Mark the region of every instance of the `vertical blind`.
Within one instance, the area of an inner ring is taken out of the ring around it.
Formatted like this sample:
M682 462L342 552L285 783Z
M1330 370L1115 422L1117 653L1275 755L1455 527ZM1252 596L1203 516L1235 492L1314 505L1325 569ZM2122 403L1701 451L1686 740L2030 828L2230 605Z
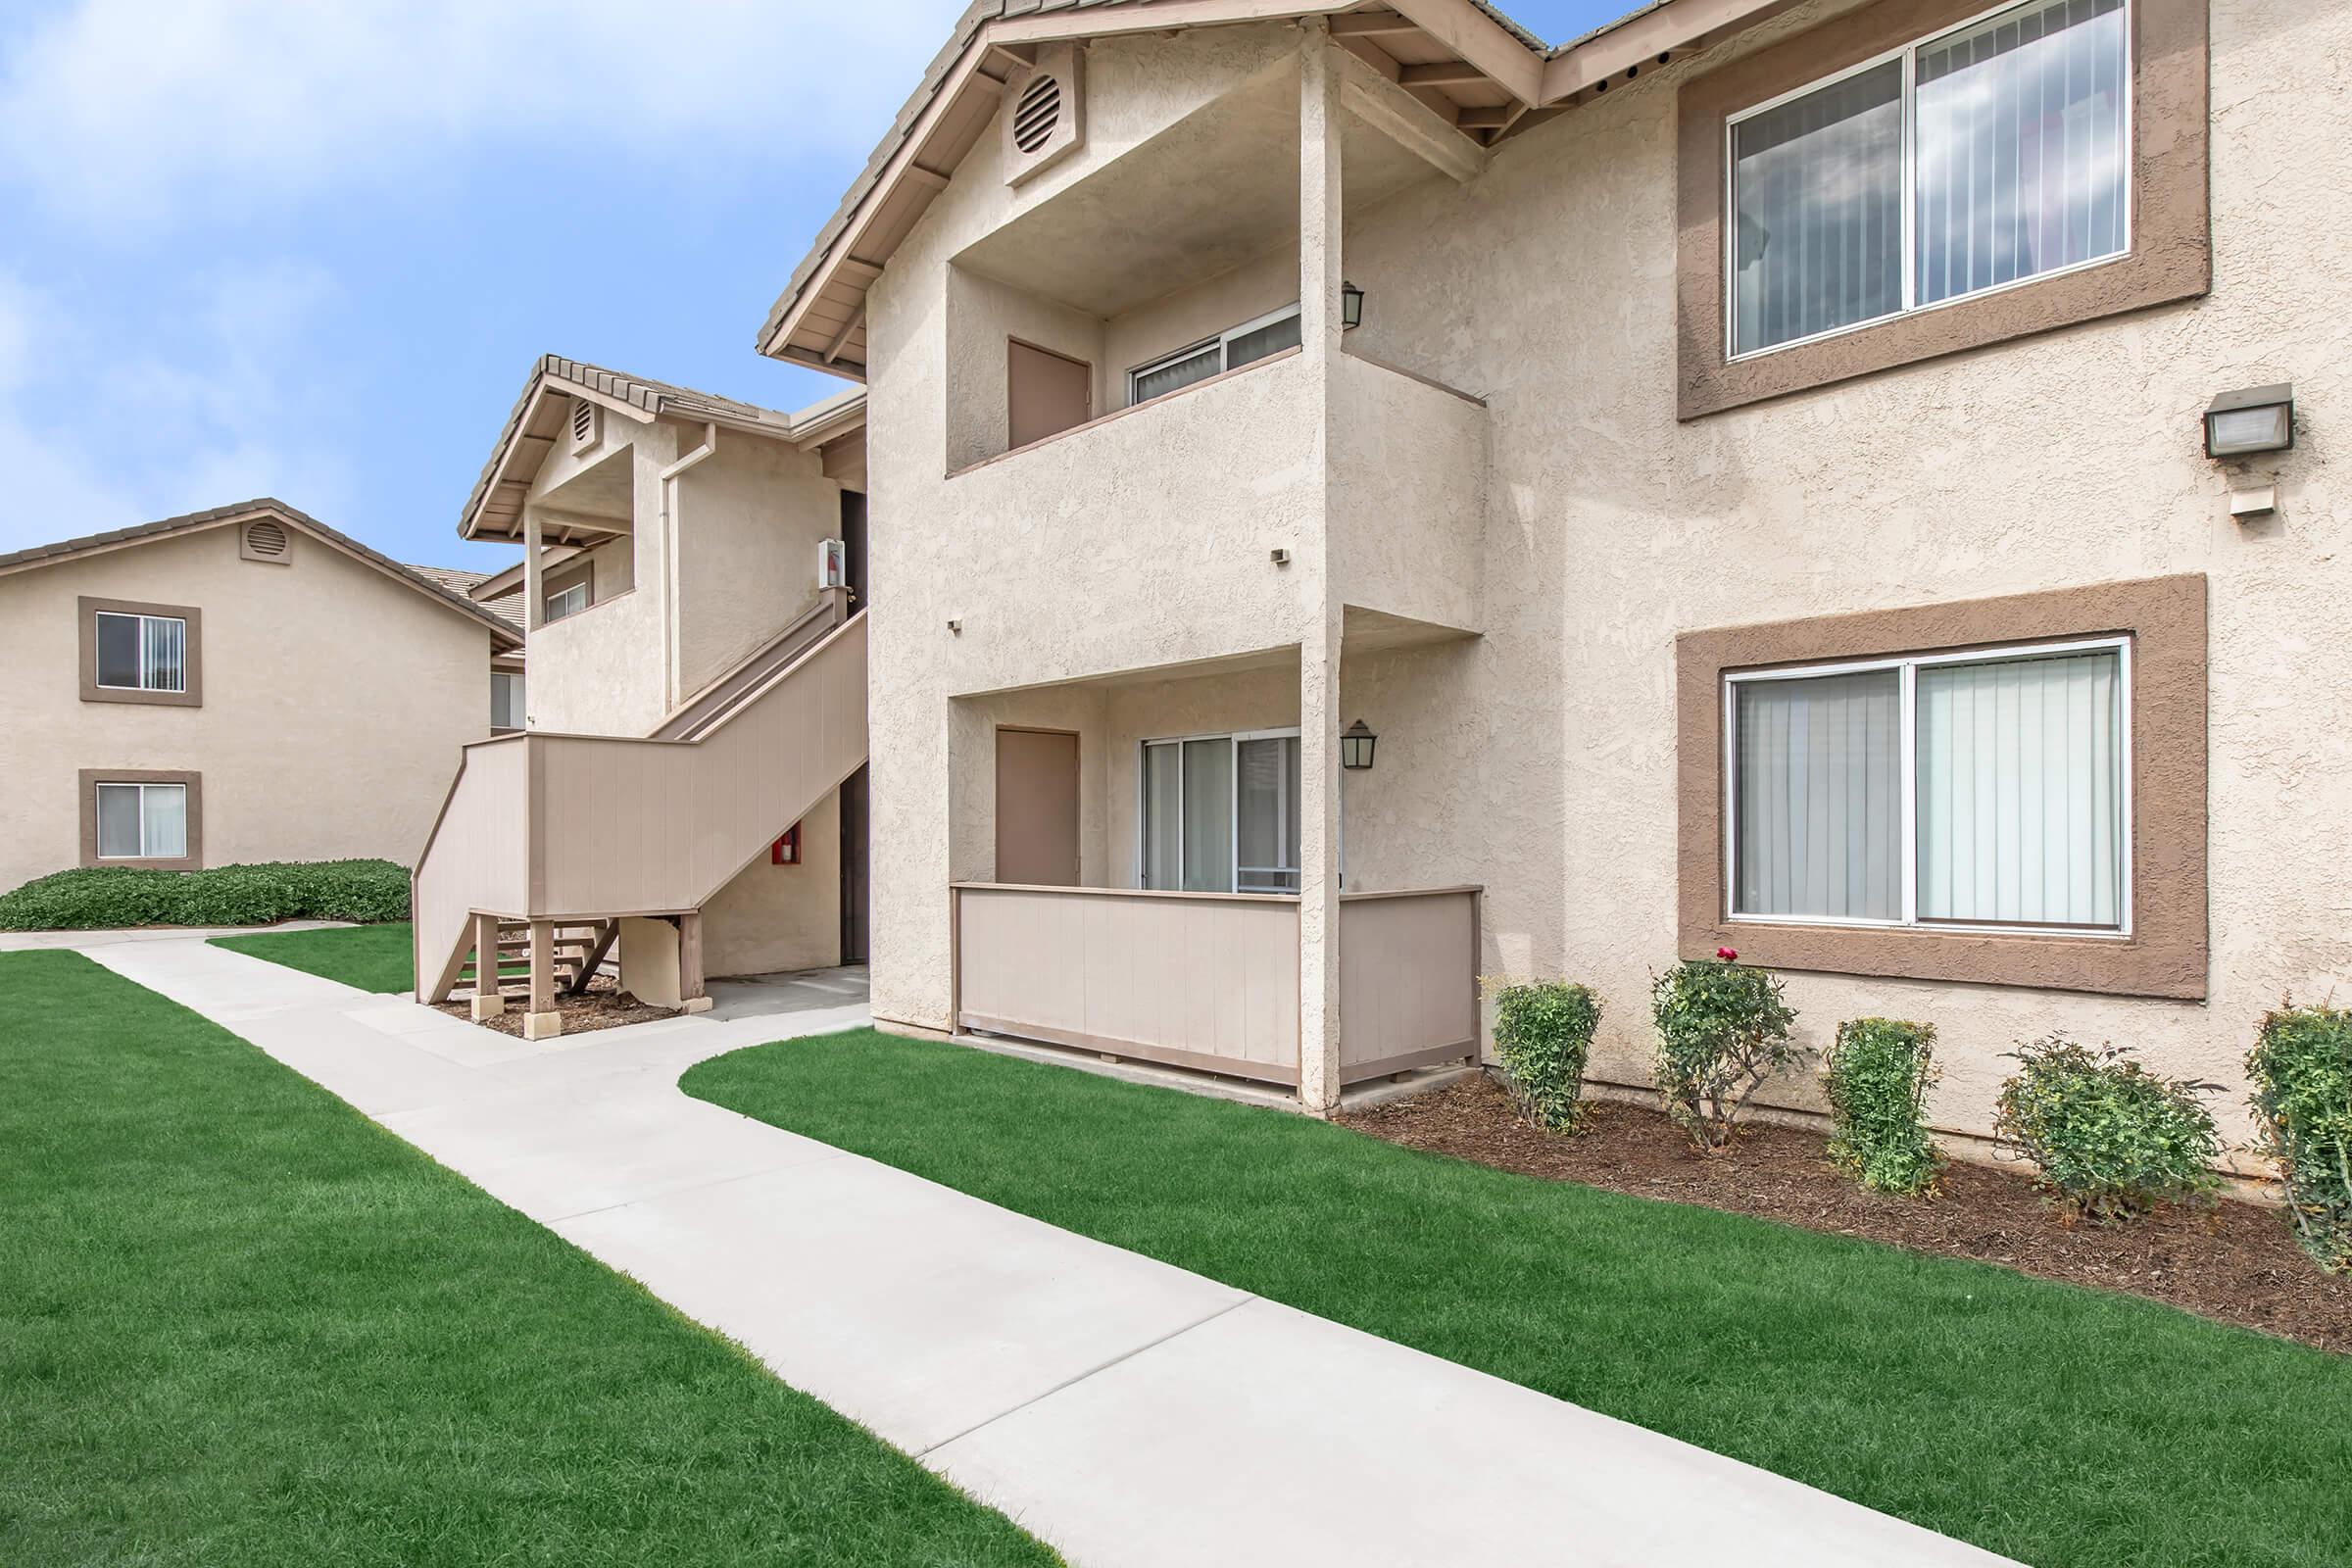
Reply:
M178 618L101 612L96 614L96 682L103 687L174 692L185 691L185 622Z
M1736 199L1735 351L1741 353L1821 333L1892 313L1902 304L1902 66L1898 59L1740 122L1732 133Z
M1741 682L1735 687L1738 910L1741 913L1888 920L1901 918L1901 764L1900 671L1886 669L1808 678Z
M2039 0L1920 49L1917 58L1917 302L1927 304L2121 252L2126 246L2125 17L2123 0Z
M1989 19L1739 121L1732 127L1731 350L1736 354L1757 351L2120 253L2128 247L2128 19L2124 0L2028 0ZM1906 216L1904 184L1907 160L1914 193ZM1906 67L1913 123L1905 134ZM1904 269L1907 217L1912 264Z
M1300 780L1299 743L1298 737L1259 737L1240 741L1237 756L1239 792L1237 886L1242 892L1294 893L1299 890L1298 815Z
M1912 837L1904 840L1904 671L1900 667L1734 681L1732 712L1734 913L1752 916L2120 928L2127 848L2125 695L2122 653L2106 647L2004 659L1913 664L1910 726L1913 755ZM1913 876L1909 908L1903 892L1906 857Z
M2120 924L2123 817L2120 659L2112 650L2002 662L1924 666L1917 675L1919 914L1924 919L2113 927Z

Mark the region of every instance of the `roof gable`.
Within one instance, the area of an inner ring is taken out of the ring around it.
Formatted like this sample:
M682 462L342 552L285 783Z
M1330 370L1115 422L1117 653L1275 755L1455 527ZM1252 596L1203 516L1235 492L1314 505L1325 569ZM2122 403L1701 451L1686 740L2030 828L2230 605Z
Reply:
M519 644L519 633L499 616L427 572L402 564L274 498L256 499L117 529L0 554L0 575L40 568L91 556L264 518L273 519L305 534L488 628L499 646Z
M1043 41L1324 16L1336 42L1483 147L1537 124L1663 55L1696 48L1788 8L1795 0L1648 0L1618 20L1552 50L1484 0L974 0L768 311L755 343L760 353L859 380L865 378L865 294L892 255L993 122L1002 91Z

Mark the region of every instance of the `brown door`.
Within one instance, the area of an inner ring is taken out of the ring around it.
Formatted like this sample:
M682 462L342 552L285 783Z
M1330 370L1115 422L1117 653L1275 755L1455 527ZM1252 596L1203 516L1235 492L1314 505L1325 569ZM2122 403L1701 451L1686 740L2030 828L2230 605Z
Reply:
M1091 366L1039 348L1017 340L1008 340L1008 445L1017 448L1085 422L1091 416Z
M997 731L996 877L999 882L1075 887L1079 879L1078 821L1079 794L1078 735L1069 732L1002 728Z

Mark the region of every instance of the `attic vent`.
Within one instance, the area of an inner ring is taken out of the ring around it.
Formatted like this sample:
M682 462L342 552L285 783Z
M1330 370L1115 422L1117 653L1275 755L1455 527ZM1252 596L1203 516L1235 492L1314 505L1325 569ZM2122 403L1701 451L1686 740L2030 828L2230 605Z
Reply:
M1024 154L1034 155L1043 149L1059 122L1061 107L1061 89L1057 77L1040 73L1021 93L1015 106L1012 135L1016 147Z
M1016 187L1073 153L1083 143L1084 54L1075 43L1041 46L1034 61L1017 71L1004 84L1004 107L1000 117L1004 144L1003 158L1005 181Z
M246 560L286 564L290 560L290 538L284 526L274 520L263 519L248 523L242 531L240 542L240 556Z
M595 446L599 438L599 407L585 398L574 397L571 404L569 423L570 449L574 454L586 452Z

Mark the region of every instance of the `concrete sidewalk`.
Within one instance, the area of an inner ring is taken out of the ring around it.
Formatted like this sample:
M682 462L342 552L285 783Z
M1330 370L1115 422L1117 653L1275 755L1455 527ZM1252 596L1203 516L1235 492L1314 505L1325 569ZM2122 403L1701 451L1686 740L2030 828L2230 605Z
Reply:
M1736 1555L1746 1568L1989 1564L2004 1560L1762 1471L1024 1217L883 1165L684 1097L675 1080L694 1061L750 1044L863 1024L861 979L850 970L729 995L709 1014L530 1044L189 939L88 944L93 959L228 1027L510 1203L755 1352L775 1371L1010 1515L1081 1565L1701 1564Z

